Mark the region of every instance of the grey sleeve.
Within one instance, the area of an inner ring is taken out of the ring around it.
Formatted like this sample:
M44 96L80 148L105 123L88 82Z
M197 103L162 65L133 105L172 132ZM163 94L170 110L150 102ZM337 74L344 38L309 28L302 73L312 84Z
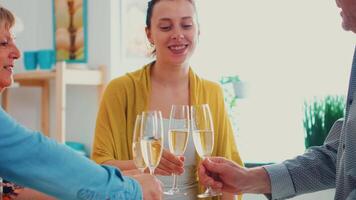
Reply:
M281 199L290 197L295 196L295 191L291 176L290 175L288 170L284 164L276 164L272 165L264 166L270 178L271 184L271 194L266 196L269 199Z
M331 188L335 187L336 167L337 153L339 144L339 140L343 123L343 120L338 120L332 127L326 140L325 141L323 146L309 148L304 154L283 162L284 163L268 166L264 166L270 176L272 192L271 197L273 199L282 199L302 194Z

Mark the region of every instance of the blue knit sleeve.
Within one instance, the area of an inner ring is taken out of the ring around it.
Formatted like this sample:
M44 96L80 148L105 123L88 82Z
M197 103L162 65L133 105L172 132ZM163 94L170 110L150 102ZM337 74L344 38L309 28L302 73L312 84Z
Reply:
M87 200L106 199L142 199L141 189L139 185L135 180L123 176L120 171L115 168L108 166L101 166L96 164L87 158L79 155L77 153L63 145L42 135L41 133L30 130L22 126L14 120L0 108L0 176L15 183L35 189L55 197L68 200L75 199Z

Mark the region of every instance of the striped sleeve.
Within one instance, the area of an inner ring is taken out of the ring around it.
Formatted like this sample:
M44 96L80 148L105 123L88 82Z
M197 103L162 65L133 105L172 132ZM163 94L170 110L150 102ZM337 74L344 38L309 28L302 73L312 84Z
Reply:
M275 165L270 165L264 166L264 167L269 175L271 183L271 195L270 199L280 199L294 196L295 195L295 191L291 176L290 175L287 168L284 164L273 164Z
M306 193L308 193L335 187L336 169L336 164L337 152L339 144L339 140L343 122L343 120L338 120L332 127L326 140L323 146L309 148L304 154L283 162L284 163L268 166L264 166L269 175L271 181L272 195L272 199L282 199Z

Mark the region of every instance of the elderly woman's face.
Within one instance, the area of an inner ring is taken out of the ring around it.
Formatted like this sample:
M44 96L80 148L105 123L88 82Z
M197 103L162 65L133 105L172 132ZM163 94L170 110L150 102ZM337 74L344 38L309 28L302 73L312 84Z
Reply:
M20 53L16 46L14 42L13 37L9 30L5 27L4 23L0 23L0 92L5 88L10 86L12 83L13 79L12 77L13 73L14 61L20 57Z

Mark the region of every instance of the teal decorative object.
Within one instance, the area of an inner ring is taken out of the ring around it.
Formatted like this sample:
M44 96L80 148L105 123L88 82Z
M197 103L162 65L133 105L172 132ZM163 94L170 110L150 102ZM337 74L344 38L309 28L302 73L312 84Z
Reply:
M44 50L39 50L37 53L37 59L39 66L40 69L43 70L52 70L54 66L55 62L55 51L51 49L42 49Z
M304 102L304 115L303 124L305 131L305 147L308 148L312 146L318 146L322 145L330 130L335 121L340 118L344 117L345 109L345 98L342 96L335 96L329 95L321 99L314 98L314 100L310 102Z
M24 68L27 70L36 70L38 62L37 59L37 52L35 51L26 51L23 53L24 57Z
M67 147L68 146L69 147L79 154L79 155L86 156L85 148L84 144L77 142L70 141L66 141L65 143Z

